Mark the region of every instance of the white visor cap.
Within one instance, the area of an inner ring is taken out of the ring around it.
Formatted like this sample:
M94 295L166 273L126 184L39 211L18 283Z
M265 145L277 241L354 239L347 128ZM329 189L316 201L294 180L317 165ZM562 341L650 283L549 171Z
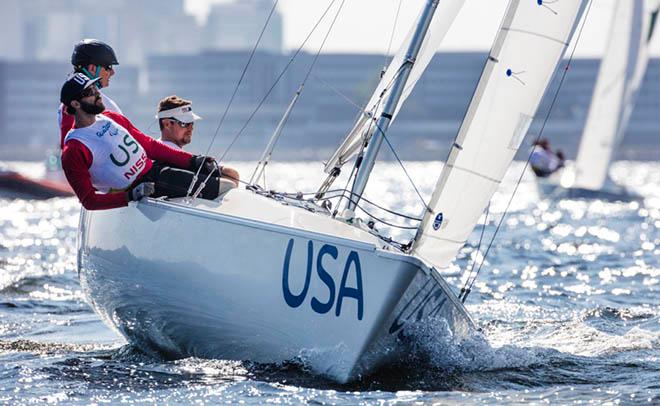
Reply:
M157 113L156 117L157 119L172 118L184 123L190 123L202 119L202 118L194 113L192 109L192 105L186 105L167 110L162 111Z

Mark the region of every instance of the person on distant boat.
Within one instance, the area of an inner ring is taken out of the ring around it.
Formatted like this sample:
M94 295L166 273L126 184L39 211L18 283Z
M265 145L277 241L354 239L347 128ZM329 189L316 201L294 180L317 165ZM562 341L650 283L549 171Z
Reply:
M76 73L62 85L60 100L74 118L73 128L66 135L62 152L62 165L67 179L83 206L89 210L108 209L126 206L129 201L136 201L146 196L157 196L185 197L194 177L194 172L199 171L202 179L217 169L217 164L212 157L198 156L166 145L142 133L124 116L116 112L106 111L101 94L95 85L101 78L91 79L83 73ZM211 175L200 195L203 199L214 199L219 195L220 179ZM194 191L202 183L199 179Z
M193 112L191 101L183 99L175 95L171 95L161 100L158 106L156 117L159 121L159 125L161 133L160 141L169 146L180 149L191 142L194 128L194 122L203 118ZM239 174L236 169L222 165L221 170L222 172L221 177L231 180L236 188L238 186Z
M99 78L95 85L99 88L108 88L111 78L115 73L114 66L119 64L118 60L112 47L102 41L95 39L83 39L75 45L71 57L71 63L74 69L73 73L83 73L91 79ZM64 105L60 105L58 112L58 122L60 130L60 147L64 148L64 139L69 130L74 126L74 119L72 115L68 114ZM123 114L121 110L117 104L105 94L101 92L102 101L107 111Z
M534 149L530 158L530 165L537 177L547 177L564 166L565 158L563 152L559 149L555 154L551 151L549 140L542 138L534 143Z

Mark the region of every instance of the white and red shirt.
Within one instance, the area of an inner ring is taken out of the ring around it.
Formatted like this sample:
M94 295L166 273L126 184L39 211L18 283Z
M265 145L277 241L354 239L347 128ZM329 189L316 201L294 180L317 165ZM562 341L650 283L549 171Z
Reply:
M69 183L84 207L90 210L107 209L126 206L128 202L127 196L124 190L130 187L150 170L155 160L183 169L189 169L192 155L187 152L170 147L140 132L126 117L114 112L105 112L97 116L96 122L90 126L71 130L66 136L62 153L62 166Z
M60 129L60 148L64 148L64 139L67 134L73 127L75 121L74 117L66 112L66 107L61 103L58 112L58 126ZM104 94L105 93L100 92L102 99L104 105L107 111L115 112L123 115L123 113L119 107L111 98Z
M87 147L92 155L92 164L89 168L93 186L97 190L104 193L123 191L130 187L146 167L148 159L144 149L130 134L126 129L107 116L97 115L95 124L82 128L75 128L69 131L64 140L65 145L69 140L77 140Z

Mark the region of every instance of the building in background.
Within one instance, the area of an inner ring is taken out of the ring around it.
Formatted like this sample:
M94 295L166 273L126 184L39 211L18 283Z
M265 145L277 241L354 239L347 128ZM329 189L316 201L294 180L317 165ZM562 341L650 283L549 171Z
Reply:
M153 136L158 136L158 124L154 118L157 102L171 93L192 100L196 110L204 119L197 123L191 150L204 152L214 138L211 153L218 155L238 136L230 155L229 160L250 160L259 156L312 62L313 55L303 53L290 65L290 56L263 52L256 54L228 110L227 106L250 55L249 51L222 52L208 51L192 55L155 55L148 58L145 65L149 73L146 92L137 91L140 71L136 66L120 65L108 91L138 128ZM276 159L326 159L353 125L361 106L367 101L378 80L385 57L376 55L323 54L318 61L297 105L290 116L274 155ZM444 159L459 127L483 67L484 53L444 53L436 57L390 128L388 138L402 159ZM38 159L43 150L57 145L56 113L60 86L70 68L69 63L4 61L0 66L0 159ZM599 63L592 58L573 61L543 134L572 158L575 154L587 114ZM618 159L657 159L660 153L657 137L660 120L660 60L652 59L623 143L617 152ZM538 134L559 84L558 74L548 90L530 130L528 139ZM523 146L517 159L523 159L529 151ZM388 158L388 148L383 148L382 157ZM226 111L227 115L220 126L220 119Z
M258 38L273 6L275 0L240 0L235 2L212 5L204 30L204 48L208 50L235 51L252 49ZM277 10L273 13L259 46L260 51L278 54L283 53L283 22L281 14Z
M138 128L158 137L158 125L154 117L157 101L173 93L192 100L196 111L205 118L197 124L191 149L203 153L213 141L211 153L219 155L236 138L229 160L254 159L258 157L306 74L314 56L302 52L291 64L291 56L283 53L282 16L275 11L258 50L228 109L228 104L254 45L273 5L273 0L238 0L213 6L205 23L200 25L193 16L185 14L182 0L115 0L101 4L86 0L3 0L0 16L4 37L0 44L0 159L41 159L44 149L56 147L58 138L56 119L60 86L71 69L69 61L73 45L83 37L98 38L112 44L121 63L108 91ZM384 55L321 54L298 102L288 121L274 155L276 159L326 159L350 129L379 80L381 68L389 63ZM435 57L389 130L388 139L403 159L444 159L460 125L484 64L485 53L445 53ZM591 98L599 64L595 59L574 60L543 134L571 158L575 155ZM660 154L660 143L656 142L660 118L660 61L654 58L650 63L623 144L616 153L620 159L656 159ZM527 138L537 135L560 83L557 74L541 104ZM387 147L382 149L381 157L392 157ZM522 147L518 159L526 157L527 149ZM222 126L219 120L227 111Z

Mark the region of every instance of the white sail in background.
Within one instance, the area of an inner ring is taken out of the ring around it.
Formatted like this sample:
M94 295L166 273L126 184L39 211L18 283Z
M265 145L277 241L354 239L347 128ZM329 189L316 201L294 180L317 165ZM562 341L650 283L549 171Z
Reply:
M447 162L443 169L430 202L431 212L426 212L412 252L428 261L438 269L446 268L466 241L508 168L526 133L543 95L567 46L586 1L552 1L511 0L485 67Z
M614 1L612 20L605 53L602 59L590 107L577 156L575 174L567 173L567 176L575 176L574 184L570 179L562 180L562 184L592 190L600 190L606 181L609 167L614 150L619 144L625 132L641 82L645 73L649 57L647 45L652 33L652 10L657 10L657 2L640 0Z
M405 89L400 99L392 119L396 116L402 105L425 70L438 49L447 32L466 0L441 0L438 5L433 19L411 72ZM370 136L374 130L372 120L362 115L351 131L346 137L343 142L326 164L325 171L330 172L333 168L341 166L355 155L361 147L365 136ZM415 30L414 25L409 32L401 47L391 62L364 110L371 113L371 117L378 119L382 111L382 101L383 92L389 89L405 60L408 49L407 45L410 41Z

